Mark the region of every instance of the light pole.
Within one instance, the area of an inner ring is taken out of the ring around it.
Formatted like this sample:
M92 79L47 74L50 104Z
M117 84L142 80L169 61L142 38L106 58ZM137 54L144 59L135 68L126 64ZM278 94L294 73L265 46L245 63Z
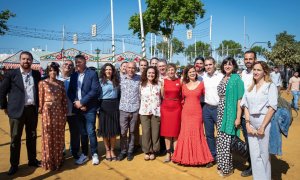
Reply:
M271 42L269 41L265 42L255 42L250 46L250 50L255 44L267 44L268 45L268 49L269 48L273 47L271 46Z
M97 56L96 55L97 65L97 71L99 74L99 55L101 51L98 47L97 49L95 49L96 54Z

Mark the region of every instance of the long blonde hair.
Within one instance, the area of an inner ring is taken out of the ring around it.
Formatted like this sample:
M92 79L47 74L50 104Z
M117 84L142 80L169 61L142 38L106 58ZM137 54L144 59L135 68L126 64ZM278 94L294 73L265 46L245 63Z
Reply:
M267 64L266 62L262 61L256 61L253 66L253 67L258 64L260 64L265 74L264 77L265 82L269 82L271 83L272 81L270 77L270 69ZM254 78L253 76L252 85L248 88L248 92L252 91L254 87L257 83L255 79Z

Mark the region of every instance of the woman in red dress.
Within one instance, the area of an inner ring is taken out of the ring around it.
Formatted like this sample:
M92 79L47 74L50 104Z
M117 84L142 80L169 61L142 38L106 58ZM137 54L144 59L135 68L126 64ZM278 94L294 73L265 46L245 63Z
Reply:
M167 69L167 78L163 80L161 91L163 97L163 101L161 107L161 124L160 135L165 137L165 141L167 152L166 158L165 158L164 162L168 162L171 161L171 149L174 149L171 145L173 141L173 146L176 147L177 139L180 131L181 113L182 106L181 105L181 84L180 79L175 76L176 72L176 65L171 63L172 64L168 64Z
M182 111L181 120L181 127L176 148L174 154L172 158L173 162L185 165L202 165L210 163L214 160L210 152L206 139L204 135L202 115L202 110L200 104L200 98L204 93L204 87L203 82L197 81L197 75L194 67L190 65L184 69L183 79L182 94L184 99L184 103Z

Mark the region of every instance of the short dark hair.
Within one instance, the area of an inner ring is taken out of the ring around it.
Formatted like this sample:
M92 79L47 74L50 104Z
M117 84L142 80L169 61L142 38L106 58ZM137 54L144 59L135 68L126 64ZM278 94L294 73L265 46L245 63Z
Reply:
M49 77L49 73L51 69L52 68L55 72L56 70L57 75L59 75L59 69L60 65L56 62L51 62L47 65L46 72L46 73Z
M139 65L141 62L146 62L148 67L149 63L146 59L142 59L139 61Z
M204 64L204 58L200 56L196 57L194 61L194 66L196 63L196 61L201 60Z
M210 60L214 63L212 64L216 64L216 62L214 58L210 56L208 57L206 57L204 61L209 60Z
M244 55L250 53L254 54L254 60L258 59L257 58L256 52L251 50L249 50L245 52Z
M20 54L19 59L21 59L21 57L23 54L28 55L31 59L32 61L33 59L33 55L28 51L22 51Z
M159 58L155 57L152 57L150 60L150 65L152 61L152 60L156 60L159 61Z
M75 56L75 61L79 60L83 60L86 61L86 60L85 56L84 56L80 54Z
M123 61L120 65L120 69L121 67L124 63L128 63L128 61Z
M236 74L238 69L238 66L236 60L232 57L228 57L224 59L221 65L221 71L223 74L227 74L226 73L224 69L225 64L228 64L226 63L231 62L232 66L233 64L233 69L232 74Z

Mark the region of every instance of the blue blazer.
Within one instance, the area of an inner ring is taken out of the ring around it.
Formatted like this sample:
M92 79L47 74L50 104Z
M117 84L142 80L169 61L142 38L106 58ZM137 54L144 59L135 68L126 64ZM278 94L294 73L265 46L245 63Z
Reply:
M100 86L98 77L95 71L91 70L87 68L85 72L85 73L81 89L81 94L82 98L80 101L81 104L87 107L87 111L85 112L92 112L97 110L98 106L98 98L100 90ZM68 96L72 103L73 102L77 99L77 83L79 74L78 72L74 72L71 76L70 81L68 92ZM74 107L73 108L73 112L75 113L79 111L79 110Z

